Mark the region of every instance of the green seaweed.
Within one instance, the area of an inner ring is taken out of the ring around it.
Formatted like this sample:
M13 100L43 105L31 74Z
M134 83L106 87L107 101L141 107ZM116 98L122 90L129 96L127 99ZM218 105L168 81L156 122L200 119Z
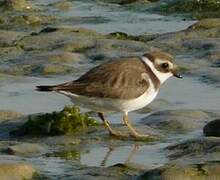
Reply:
M86 114L80 113L80 111L78 107L74 106L72 107L66 106L63 110L59 112L55 112L37 115L28 117L28 121L23 125L19 131L21 134L26 135L52 135L50 136L68 134L73 134L89 127L90 126L97 126L98 124L96 120L92 118L91 118Z
M0 6L3 10L7 11L5 10L12 11L20 11L29 10L33 7L31 7L31 4L30 4L25 0L2 0L4 1L0 2Z

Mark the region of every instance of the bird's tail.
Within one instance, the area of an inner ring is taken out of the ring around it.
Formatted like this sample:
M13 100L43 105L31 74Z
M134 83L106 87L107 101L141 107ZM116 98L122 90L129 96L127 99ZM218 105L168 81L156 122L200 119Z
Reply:
M36 86L36 90L39 91L44 91L48 92L49 91L53 91L57 89L55 87L57 86Z

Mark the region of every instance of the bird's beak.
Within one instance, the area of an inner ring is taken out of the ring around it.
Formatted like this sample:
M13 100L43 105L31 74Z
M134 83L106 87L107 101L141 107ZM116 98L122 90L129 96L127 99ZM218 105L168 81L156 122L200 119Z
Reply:
M178 68L175 68L175 70L174 68L172 72L175 77L179 78L183 78L178 71Z

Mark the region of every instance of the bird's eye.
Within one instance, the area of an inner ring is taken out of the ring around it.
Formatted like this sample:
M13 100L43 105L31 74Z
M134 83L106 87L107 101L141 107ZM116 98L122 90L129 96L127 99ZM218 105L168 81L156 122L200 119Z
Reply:
M169 65L168 63L164 63L160 66L162 66L162 68L166 69L167 67L168 69Z

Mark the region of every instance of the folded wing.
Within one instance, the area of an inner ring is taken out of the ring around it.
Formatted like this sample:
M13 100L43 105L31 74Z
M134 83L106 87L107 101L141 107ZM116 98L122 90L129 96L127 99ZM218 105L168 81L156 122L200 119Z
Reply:
M75 81L69 82L55 86L39 86L38 89L42 89L47 90L47 89L57 91L64 91L79 95L91 97L109 98L116 99L114 98L121 99L133 99L138 97L142 95L148 89L149 85L149 81L142 78L142 73L146 72L143 62L138 58L132 58L128 59L122 59L107 63L103 64L92 69Z

